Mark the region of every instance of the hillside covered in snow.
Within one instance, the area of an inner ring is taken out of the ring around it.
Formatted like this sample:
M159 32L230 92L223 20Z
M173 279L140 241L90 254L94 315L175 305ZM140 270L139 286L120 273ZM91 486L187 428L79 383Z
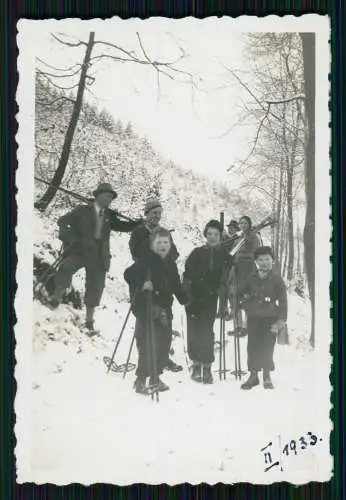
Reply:
M96 325L102 336L90 339L81 333L80 327L84 320L84 311L66 303L53 311L34 300L32 402L33 441L30 467L31 481L65 484L69 482L111 482L115 484L203 482L213 483L290 481L300 484L321 477L321 455L326 465L322 473L327 479L330 470L328 442L325 425L325 408L318 407L320 373L317 356L309 345L310 308L308 300L289 288L289 345L277 345L275 355L277 368L273 376L275 391L265 391L262 385L249 392L240 391L239 384L229 372L226 381L218 381L218 360L213 365L215 384L211 386L199 385L190 380L186 350L186 329L184 309L175 303L173 327L181 333L174 341L174 359L185 368L180 374L164 373L163 377L172 390L162 395L159 405L133 392L134 371L123 378L121 373L107 373L103 358L111 355L129 306L128 290L123 278L124 269L131 263L127 234L111 234L112 259L101 304L96 313ZM204 224L211 218L218 218L221 211L225 211L226 220L248 214L257 222L269 214L237 192L176 165L155 152L147 138L137 136L131 125L115 121L109 114L84 103L63 186L88 197L99 182L110 182L119 193L115 207L134 219L142 215L145 200L150 194L160 196L164 206L163 224L171 230L180 254L178 265L180 272L186 257L194 246L201 243ZM56 168L71 109L68 97L58 93L37 78L35 176L49 181ZM35 231L34 256L41 262L54 263L60 247L56 223L58 218L78 203L60 192L44 213L35 211ZM275 453L280 455L279 433L283 444L311 430L321 437L318 453L309 448L304 455L285 457L282 466L265 475L261 448L271 441L275 443ZM131 316L115 361L125 363L134 329L134 318ZM227 337L227 369L234 369L233 337ZM73 288L82 293L84 289L84 270L73 277ZM243 369L246 369L246 338L240 340ZM35 182L35 198L39 199L45 189L41 182ZM215 324L215 333L218 340L219 320ZM135 348L130 361L136 363Z

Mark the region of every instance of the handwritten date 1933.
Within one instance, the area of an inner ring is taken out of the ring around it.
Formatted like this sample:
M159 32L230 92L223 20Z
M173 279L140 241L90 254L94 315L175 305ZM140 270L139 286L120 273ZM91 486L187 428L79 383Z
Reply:
M318 440L322 441L322 438L318 439L318 437L311 432L308 432L306 436L302 436L298 439L296 440L292 440L283 447L282 453L288 456L288 455L293 454L292 453L296 455L299 450L303 450L307 448L309 446L315 446L318 441Z

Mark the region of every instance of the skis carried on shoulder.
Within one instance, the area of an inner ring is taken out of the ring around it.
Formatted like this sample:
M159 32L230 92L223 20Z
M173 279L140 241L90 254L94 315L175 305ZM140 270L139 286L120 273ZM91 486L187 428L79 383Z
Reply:
M271 215L265 218L259 223L251 228L246 236L242 231L240 231L231 236L229 239L222 242L221 245L226 247L233 245L236 240L239 239L230 251L230 256L235 256L237 252L241 249L247 240L249 234L257 233L263 229L267 227L271 227L273 225L277 223L277 219Z

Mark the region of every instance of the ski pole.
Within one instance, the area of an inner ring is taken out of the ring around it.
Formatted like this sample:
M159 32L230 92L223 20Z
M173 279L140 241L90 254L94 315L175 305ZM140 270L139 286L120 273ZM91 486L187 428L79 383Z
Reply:
M159 402L158 381L157 365L156 352L156 348L154 326L152 310L152 296L150 290L147 293L147 339L148 351L149 369L151 381L149 388L152 399L153 401L155 396L158 403Z
M137 295L138 289L136 289L130 303L130 305L123 324L113 352L111 358L105 357L104 356L104 361L107 366L108 370L107 369L107 374L109 373L114 363L114 359L122 338L129 319L132 309L134 301ZM114 371L120 371L123 365L118 366L117 364L116 366L116 370ZM128 372L128 367L129 363L127 361L126 365L126 369Z
M233 298L234 310L234 348L235 368L234 372L231 373L235 375L236 380L241 380L242 375L245 375L245 372L242 371L241 364L240 348L239 327L239 307L238 294L236 293Z
M129 363L131 355L133 348L135 337L135 330L132 338L128 355L125 366L123 376L123 378L125 378L128 371Z
M34 296L36 296L47 282L51 273L57 270L58 266L59 266L63 259L63 255L59 255L55 260L39 278L39 279L34 288Z
M236 380L238 380L239 374L239 364L238 347L239 349L238 340L238 314L237 299L236 295L233 295L233 299L234 319L234 356L235 370L231 373L235 375Z
M112 365L117 351L124 332L129 319L130 314L132 309L132 304L130 304L128 311L121 329L120 334L117 340L116 344L109 362L107 373L109 373L110 370Z
M226 380L226 370L227 372L226 363L226 348L225 325L225 318L223 317L223 354L223 364L224 374L223 379Z
M36 284L34 288L34 295L36 296L41 289L46 283L49 276L51 272L56 271L60 264L63 260L65 257L67 252L71 249L74 244L75 243L72 243L69 245L64 249L63 245L61 246L57 257L54 261L41 276Z
M185 359L186 367L187 365L188 370L190 369L188 356L185 343L184 326L183 316L183 312L181 312L181 332L183 344L183 348Z

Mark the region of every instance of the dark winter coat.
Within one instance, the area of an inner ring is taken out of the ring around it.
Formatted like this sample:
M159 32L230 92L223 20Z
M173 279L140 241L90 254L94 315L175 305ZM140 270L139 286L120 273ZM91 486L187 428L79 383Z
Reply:
M150 238L151 230L148 226L145 221L143 221L134 228L131 234L129 245L131 254L134 261L146 255L150 252ZM172 246L168 256L173 260L176 261L179 255L179 254L171 236Z
M128 232L132 231L138 223L136 222L127 222L121 221L113 210L109 209L105 209L102 229L101 240L97 242L94 238L96 223L96 213L94 205L83 205L79 206L59 219L58 223L60 230L59 238L62 240L65 246L71 248L69 254L82 254L85 258L87 262L93 262L99 258L100 250L100 244L103 264L106 271L109 270L111 256L109 243L111 231Z
M217 303L218 295L225 264L229 269L232 264L232 258L229 254L227 249L223 245L214 248L206 246L195 248L188 258L185 265L184 280L184 287L191 297L191 302L187 308L187 312L196 313L202 312L211 303Z
M264 278L259 277L258 271L249 276L245 284L240 291L240 295L241 301L249 317L271 318L275 321L279 319L287 321L287 290L283 279L272 271Z
M125 270L124 276L125 280L130 286L130 294L133 298L135 290L138 290L132 308L133 312L137 316L144 312L146 307L146 300L145 295L141 290L145 282L149 280L153 283L153 306L157 306L167 312L171 319L171 310L174 294L181 304L186 303L186 297L183 291L177 267L174 261L168 258L164 259L150 250L148 253L139 259L131 266Z

